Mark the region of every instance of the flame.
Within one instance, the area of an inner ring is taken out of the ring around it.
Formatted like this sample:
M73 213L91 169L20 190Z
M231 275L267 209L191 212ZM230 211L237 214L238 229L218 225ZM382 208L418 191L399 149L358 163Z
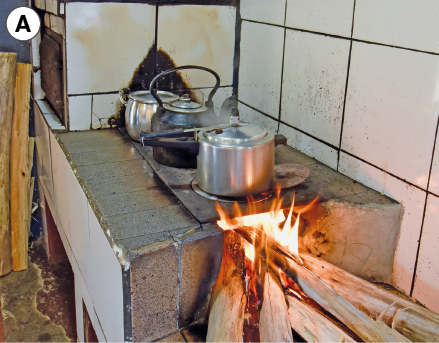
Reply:
M293 216L294 209L295 195L293 195L292 203L289 209L288 217L286 218L282 209L282 204L283 200L280 196L280 187L276 192L277 194L271 206L270 211L262 213L257 213L255 202L249 200L249 205L248 214L244 215L243 212L236 202L232 208L233 218L230 217L229 213L225 210L217 203L216 206L220 219L217 223L223 230L232 230L244 227L250 227L264 230L266 234L271 235L280 245L288 248L290 252L300 259L298 249L298 232L300 220L300 214L308 210L318 200L317 196L311 203L297 211L297 217ZM250 243L246 243L245 248L246 256L254 262L255 253L254 248Z

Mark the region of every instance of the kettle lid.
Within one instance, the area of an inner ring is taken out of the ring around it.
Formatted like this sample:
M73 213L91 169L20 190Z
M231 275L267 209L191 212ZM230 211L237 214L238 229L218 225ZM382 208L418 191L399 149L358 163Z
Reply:
M240 123L227 128L214 130L205 131L203 135L209 142L215 143L219 145L226 144L239 145L243 143L249 143L266 137L268 132L264 129L250 124Z
M180 98L169 103L165 103L164 106L166 109L174 112L187 113L192 113L203 112L207 110L207 107L196 102L191 101L191 100L188 94L183 94Z

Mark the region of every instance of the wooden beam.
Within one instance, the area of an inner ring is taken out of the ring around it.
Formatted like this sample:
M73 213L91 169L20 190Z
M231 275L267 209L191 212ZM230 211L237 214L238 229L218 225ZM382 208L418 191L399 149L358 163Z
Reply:
M12 269L15 271L25 270L28 266L28 234L29 212L29 203L28 199L29 195L30 171L29 164L29 135L28 137L30 91L32 67L30 64L17 63L16 79L14 97L14 111L11 142L11 241Z
M305 265L309 270L317 275L330 286L355 307L376 321L378 319L397 331L413 342L439 342L439 315L428 310L412 301L406 300L350 273L310 254L301 252L301 256Z
M0 145L0 276L11 272L11 254L10 231L10 146L12 122L14 107L14 88L16 76L16 59L17 55L14 53L6 53L0 52Z
M243 246L240 237L232 231L229 230L224 232L223 257L219 275L212 289L211 307L206 342L242 342L245 309L246 305L245 280L245 258Z

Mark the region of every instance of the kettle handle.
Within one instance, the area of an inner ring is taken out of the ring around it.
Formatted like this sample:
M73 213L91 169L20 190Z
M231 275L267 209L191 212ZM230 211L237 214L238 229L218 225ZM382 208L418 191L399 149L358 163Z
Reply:
M157 91L154 87L158 79L167 74L181 70L188 69L197 69L206 71L214 75L216 79L216 83L214 87L210 93L206 105L213 108L212 99L214 95L218 89L220 85L220 78L218 74L214 71L208 68L199 66L191 65L184 66L169 69L163 72L158 75L151 81L150 86L150 92L156 100L158 102L159 108L163 108L163 102L158 95Z
M119 94L120 100L121 103L126 106L127 105L127 101L124 98L124 96L130 93L130 89L128 88L123 88L119 90Z

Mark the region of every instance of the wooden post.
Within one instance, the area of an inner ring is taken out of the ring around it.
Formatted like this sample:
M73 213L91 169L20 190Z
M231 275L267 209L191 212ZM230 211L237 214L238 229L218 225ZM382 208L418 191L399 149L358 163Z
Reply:
M12 122L14 106L14 88L16 76L16 53L0 53L0 146L0 275L8 274L11 270L10 220L10 146Z
M29 138L28 136L30 89L32 66L28 64L17 63L16 79L14 97L15 103L12 130L11 145L11 239L12 269L18 271L28 268L28 251L29 195L30 172L29 163Z
M226 230L224 234L223 257L219 275L212 289L211 307L206 342L242 342L245 309L246 305L245 282L245 260L244 249L240 237L231 230Z

